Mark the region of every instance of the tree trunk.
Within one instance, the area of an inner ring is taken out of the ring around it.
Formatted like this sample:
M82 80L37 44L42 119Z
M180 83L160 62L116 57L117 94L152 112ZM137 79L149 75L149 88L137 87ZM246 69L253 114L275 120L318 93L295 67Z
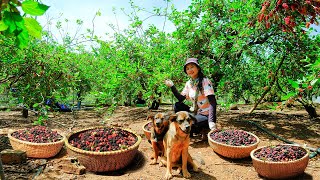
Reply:
M22 112L22 116L25 118L29 117L28 116L28 109L23 108Z
M272 85L267 89L269 90L264 91L264 92L261 96L259 100L256 102L255 103L253 107L249 110L249 114L251 114L256 108L264 98L267 93L271 90L272 86Z
M317 118L318 116L315 108L311 105L303 105L305 109L308 113L311 119L312 118Z

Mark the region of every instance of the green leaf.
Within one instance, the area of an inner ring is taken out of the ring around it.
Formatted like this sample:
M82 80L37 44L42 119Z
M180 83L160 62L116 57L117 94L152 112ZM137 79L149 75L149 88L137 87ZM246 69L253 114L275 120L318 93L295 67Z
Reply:
M7 25L1 20L0 23L0 31L4 31L10 26Z
M100 10L96 12L97 17L98 16L101 16L101 14Z
M20 14L19 13L15 13L9 12L5 11L7 12L4 12L4 17L3 15L4 19L3 20L8 27L7 31L10 33L16 33L20 31L24 28L24 21Z
M40 39L41 37L42 28L41 26L35 19L31 18L24 18L25 24L25 26L28 31L29 35L31 35L32 36Z
M35 16L40 16L44 14L47 10L50 7L43 4L41 4L35 1L24 1L22 4L22 9L25 13Z
M302 85L303 88L307 88L308 86L308 84L304 83Z
M26 47L27 47L27 46L29 42L29 36L28 31L24 30L22 31L21 32L17 37L17 43L19 48L22 49ZM29 88L30 84L29 86L26 87Z
M287 100L291 97L293 97L297 94L295 92L291 92L286 95L281 97L282 102L283 101Z
M317 69L315 70L320 69L320 58L318 58L314 64L313 63L312 68Z
M34 121L34 124L37 125L43 125L43 116L40 116L37 121Z
M311 81L310 84L312 86L316 85L314 84L320 79L315 79Z
M297 88L299 88L299 86L298 82L294 81L290 79L288 81L291 85L292 87L296 89Z

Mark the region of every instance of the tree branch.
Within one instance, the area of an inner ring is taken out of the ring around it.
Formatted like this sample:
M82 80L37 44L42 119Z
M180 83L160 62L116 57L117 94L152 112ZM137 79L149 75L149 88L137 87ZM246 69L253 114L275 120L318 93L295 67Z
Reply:
M266 94L270 91L272 87L275 83L278 75L278 73L280 69L283 64L285 59L286 59L286 55L284 55L281 60L277 68L273 79L271 83L270 84L270 88L267 89L269 90L264 91L264 92L261 96L259 100L256 102L255 103L251 110L249 112L250 115L256 108L264 98Z
M248 45L249 46L260 44L261 44L265 43L268 39L274 35L275 35L273 32L272 34L266 35L262 38L258 39L258 38L253 41L249 42Z
M10 80L11 79L15 78L17 76L10 76L12 77L8 77L0 80L0 84L4 83Z

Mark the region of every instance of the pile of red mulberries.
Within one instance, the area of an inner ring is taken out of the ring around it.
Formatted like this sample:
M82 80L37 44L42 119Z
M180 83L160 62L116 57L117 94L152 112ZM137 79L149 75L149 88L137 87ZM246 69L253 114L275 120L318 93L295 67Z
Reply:
M137 141L137 136L132 133L122 129L118 128L114 128L104 127L106 128L101 128L88 130L78 133L73 139L69 139L69 143L76 148L88 151L102 152L119 150L122 149L126 149L131 146L135 144Z
M245 131L241 130L223 130L221 131L216 131L210 134L210 136L214 141L225 144L235 146L248 146L257 142L257 139L253 136Z
M278 145L274 146L269 146L262 148L254 153L254 156L261 160L265 161L280 162L284 162L296 160L301 158L305 156L307 152L302 148L297 146L283 145Z
M35 127L18 130L12 133L11 136L20 140L35 143L50 143L60 141L63 137L56 131L54 131L50 129L45 126L35 126Z

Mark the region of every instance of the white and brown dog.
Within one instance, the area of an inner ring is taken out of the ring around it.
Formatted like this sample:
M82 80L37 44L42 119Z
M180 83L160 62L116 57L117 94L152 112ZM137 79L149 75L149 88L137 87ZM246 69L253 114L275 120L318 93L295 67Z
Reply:
M194 172L199 172L198 166L194 162L188 151L188 149L190 142L190 134L192 123L195 119L195 117L189 113L185 111L181 111L169 117L170 122L169 129L165 135L163 141L165 153L164 152L164 157L161 158L161 163L167 166L167 170L166 172L165 179L172 179L172 167L177 167L182 170L183 177L190 178L191 176L187 169L188 164L192 166Z

